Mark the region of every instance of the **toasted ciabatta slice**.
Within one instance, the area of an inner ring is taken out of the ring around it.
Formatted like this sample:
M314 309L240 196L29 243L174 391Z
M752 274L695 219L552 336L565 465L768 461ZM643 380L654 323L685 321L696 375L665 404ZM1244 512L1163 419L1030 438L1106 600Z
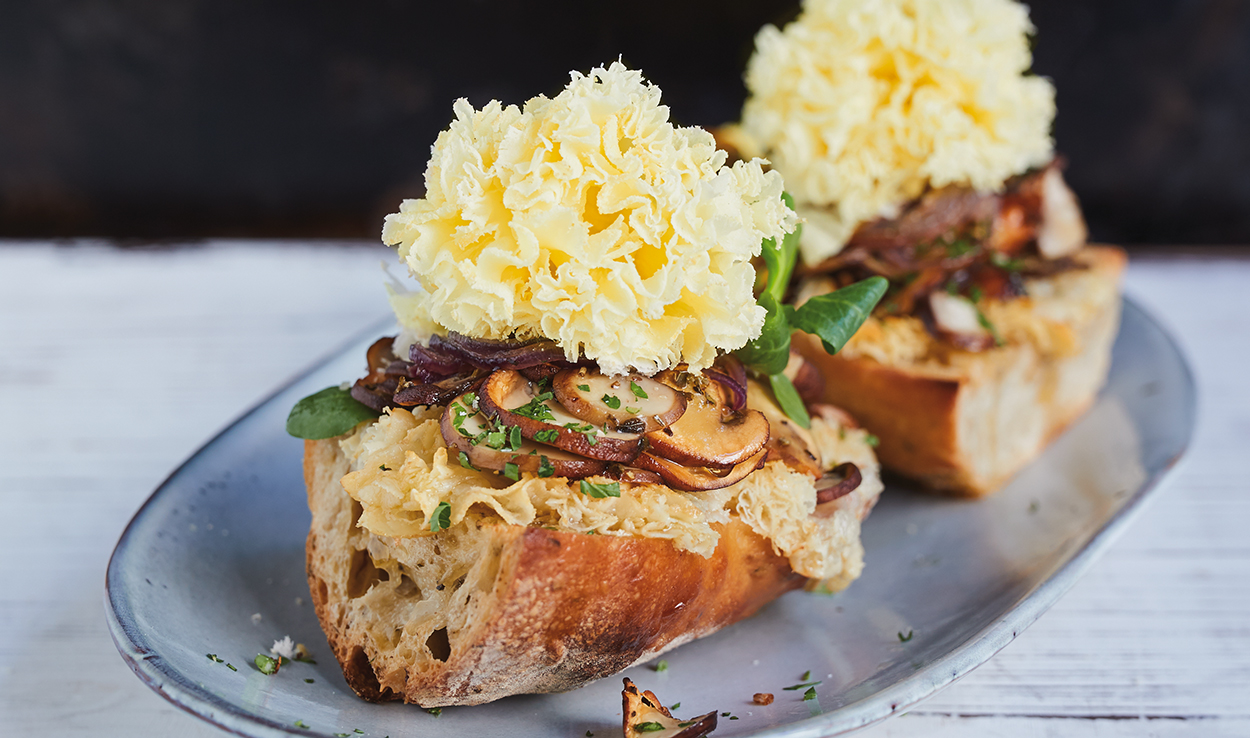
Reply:
M879 439L878 456L883 466L937 490L974 497L994 492L1037 455L1058 434L1088 408L1106 379L1120 314L1119 280L1127 259L1122 249L1088 245L1072 257L1084 267L1026 281L1027 298L983 303L983 310L1005 345L979 352L960 351L932 337L917 317L871 317L840 354L828 356L815 336L795 333L794 347L820 368L826 379L824 399L844 408ZM800 286L799 301L832 289L816 277Z
M368 700L402 699L425 707L478 704L513 694L562 691L619 671L748 616L785 591L816 583L802 573L822 545L841 558L822 571L838 573L831 585L842 586L858 575L862 562L858 526L883 488L863 431L817 417L814 447L830 467L844 458L856 464L864 479L854 492L820 505L810 482L777 460L723 493L726 512L709 525L718 535L709 556L683 549L667 538L581 532L555 527L509 524L487 509L470 509L459 522L430 535L378 536L359 524L365 509L346 490L342 481L354 466L347 452L368 427L346 438L306 442L304 468L313 520L307 543L307 568L315 610L350 686ZM768 486L801 477L810 499L770 499ZM783 507L796 504L811 521L801 536ZM420 429L429 421L400 410L393 414ZM478 474L434 463L438 474ZM754 529L772 525L771 541ZM644 492L622 489L622 498ZM434 451L435 462L447 452Z

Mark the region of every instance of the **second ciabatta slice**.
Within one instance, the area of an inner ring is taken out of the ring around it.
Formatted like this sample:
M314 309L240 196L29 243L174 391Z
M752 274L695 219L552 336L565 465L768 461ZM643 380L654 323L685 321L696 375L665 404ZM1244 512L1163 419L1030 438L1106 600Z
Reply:
M1028 297L984 305L985 313L1002 336L1004 345L981 352L959 351L931 337L917 317L875 317L869 320L839 354L830 357L814 337L796 333L793 347L819 367L827 380L824 400L843 407L879 439L878 456L884 467L922 482L927 488L970 496L983 496L1001 487L1090 406L1108 375L1111 347L1118 329L1120 309L1119 281L1127 259L1120 248L1088 245L1074 255L1081 268L1027 281ZM830 289L819 277L800 285L800 301Z

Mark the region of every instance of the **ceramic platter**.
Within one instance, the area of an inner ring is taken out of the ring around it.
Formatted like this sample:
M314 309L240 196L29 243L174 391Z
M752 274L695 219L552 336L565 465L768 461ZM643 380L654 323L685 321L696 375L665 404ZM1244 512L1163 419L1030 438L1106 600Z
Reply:
M790 592L750 619L666 655L667 671L638 666L623 673L670 703L680 701L679 717L695 716L716 709L739 719L722 718L715 736L815 737L850 731L907 709L989 659L1057 600L1125 526L1186 449L1194 425L1195 393L1190 372L1172 340L1135 304L1127 300L1109 382L1092 409L1004 490L987 500L967 501L925 496L891 483L863 528L866 571L848 590L835 596ZM304 538L309 522L301 469L302 442L284 434L285 416L296 400L320 388L357 377L367 345L389 328L384 324L273 395L203 447L154 492L121 537L107 571L110 628L120 651L136 674L163 697L222 728L247 736L297 735L538 737L620 736L621 677L609 677L568 694L511 697L485 706L445 708L437 717L411 705L363 703L346 685L315 619L304 575ZM286 634L310 647L318 663L289 665L272 677L251 666L254 656ZM785 691L811 670L818 699L803 701L801 690ZM751 703L755 692L773 692L777 700L766 708Z

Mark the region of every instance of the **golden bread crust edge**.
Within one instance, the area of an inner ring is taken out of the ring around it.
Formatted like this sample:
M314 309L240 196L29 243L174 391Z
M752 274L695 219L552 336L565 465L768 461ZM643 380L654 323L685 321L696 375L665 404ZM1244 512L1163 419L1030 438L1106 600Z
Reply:
M876 451L882 466L921 483L931 490L976 498L996 491L1089 408L1107 376L1111 346L1118 328L1120 304L1118 296L1081 325L1074 326L1082 347L1074 357L1046 357L1028 345L1012 345L983 352L961 369L885 364L868 357L829 356L817 337L797 332L793 338L794 348L820 369L827 381L823 400L844 408L880 440ZM1123 249L1107 246L1086 246L1080 253L1097 279L1118 282L1127 260Z
M367 628L342 600L344 567L334 565L333 546L342 545L344 525L355 525L344 509L354 504L338 482L348 466L336 439L306 442L304 469L313 521L306 547L309 582L316 613L351 688L367 700L401 699L424 707L479 704L513 694L564 691L619 671L751 615L784 592L802 587L807 579L793 572L785 558L774 553L771 544L736 518L720 529L720 542L710 559L680 549L663 539L593 535L500 523L479 526L499 560L492 590L480 594L474 619L451 639L446 659L411 669L388 658L369 640Z

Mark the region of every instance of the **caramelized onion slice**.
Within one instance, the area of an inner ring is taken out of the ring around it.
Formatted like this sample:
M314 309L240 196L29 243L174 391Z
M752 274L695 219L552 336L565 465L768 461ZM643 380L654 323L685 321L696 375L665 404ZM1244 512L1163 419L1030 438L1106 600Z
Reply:
M862 476L860 470L854 463L844 462L823 475L816 483L817 496L816 501L818 505L835 500L852 492L859 487L862 482Z
M551 394L540 392L537 385L514 370L497 370L490 375L482 386L479 402L482 411L495 418L505 425L519 427L523 437L539 440L578 455L606 461L628 462L634 459L643 448L643 437L639 434L602 429L570 414Z
M584 421L600 427L605 425L625 432L640 433L659 430L670 425L684 413L687 401L682 393L658 381L639 375L607 376L584 366L562 370L553 378L552 389L556 399L568 412Z
M756 410L749 409L739 413L731 411L724 402L718 401L717 393L710 392L706 394L695 394L688 398L685 412L669 427L646 434L651 454L689 466L704 466L722 468L734 467L763 449L769 438L769 422L763 414Z
M488 422L484 414L474 409L463 394L448 405L439 421L442 436L454 458L463 453L462 464L466 461L477 469L504 471L507 463L515 464L520 472L530 472L541 475L577 479L602 473L607 467L606 462L583 457L524 438L517 449L508 448L506 441L503 449L492 448L486 440L474 444L473 439L484 431L489 430Z
M647 452L640 454L634 463L641 468L655 472L672 488L687 491L712 490L729 486L740 481L764 465L768 455L767 449L761 449L757 454L728 469L714 469L703 467L684 466L680 464Z

